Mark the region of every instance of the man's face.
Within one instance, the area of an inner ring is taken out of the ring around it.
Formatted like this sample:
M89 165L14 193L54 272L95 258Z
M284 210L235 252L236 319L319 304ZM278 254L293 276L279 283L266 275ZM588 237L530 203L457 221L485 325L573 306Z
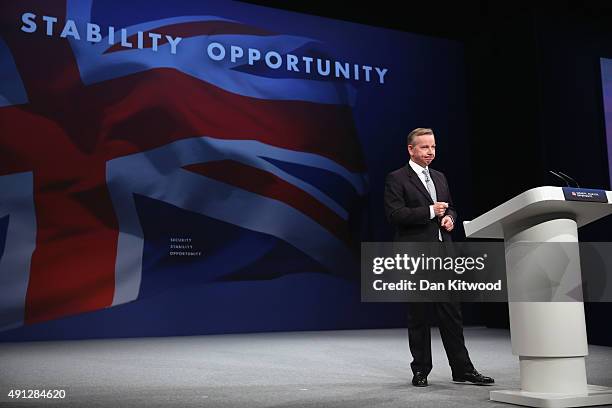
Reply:
M414 138L413 144L408 145L408 149L411 160L417 164L423 167L429 166L435 157L435 140L434 136L430 134L431 135L424 135L418 136Z

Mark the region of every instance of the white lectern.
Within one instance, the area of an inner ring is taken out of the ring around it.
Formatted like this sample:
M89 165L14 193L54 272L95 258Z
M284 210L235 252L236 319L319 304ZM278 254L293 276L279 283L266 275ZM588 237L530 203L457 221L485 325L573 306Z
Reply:
M510 302L509 306L511 337L513 355L519 355L521 390L490 391L490 400L535 407L574 407L612 404L612 388L588 385L586 380L585 357L588 353L584 309L583 303L578 301L556 302ZM573 201L571 196L567 200L562 187L537 187L521 194L471 221L464 222L466 236L470 238L482 238L505 239L508 282L512 280L514 244L553 242L578 242L577 228L599 219L612 213L612 191L600 191L604 202ZM579 255L576 248L572 261L572 267L580 280L580 268ZM513 298L511 290L518 290L509 283L508 288L509 299ZM541 273L541 269L533 267L533 273ZM526 259L523 245L521 259ZM532 251L537 251L535 244ZM580 199L580 192L576 198Z

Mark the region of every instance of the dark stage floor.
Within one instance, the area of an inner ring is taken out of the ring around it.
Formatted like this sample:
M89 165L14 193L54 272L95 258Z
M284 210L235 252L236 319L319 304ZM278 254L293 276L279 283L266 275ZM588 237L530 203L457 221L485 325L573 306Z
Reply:
M495 378L498 384L491 387L453 384L450 380L450 372L437 329L432 330L434 367L429 379L431 386L424 388L412 388L406 329L308 332L181 337L0 344L0 406L137 407L350 407L511 407L488 400L489 390L519 388L518 359L512 355L508 331L479 328L465 328L466 341L476 368ZM587 361L589 384L612 386L612 347L591 346ZM66 389L65 400L9 400L6 394L12 389Z

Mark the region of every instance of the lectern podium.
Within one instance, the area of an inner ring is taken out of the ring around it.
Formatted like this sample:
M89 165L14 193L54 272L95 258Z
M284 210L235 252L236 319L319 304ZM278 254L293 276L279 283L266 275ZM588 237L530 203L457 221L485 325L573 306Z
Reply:
M467 238L483 238L504 239L505 245L512 352L519 357L521 390L490 391L490 400L535 407L574 407L612 404L612 388L588 385L586 380L585 357L588 353L583 302L578 301L546 302L513 302L513 291L521 290L510 283L515 265L513 259L516 244L529 243L568 242L578 242L577 228L612 214L612 191L574 189L546 186L528 190L473 220L463 222ZM579 252L577 248L570 256L572 273L580 278ZM537 245L533 245L530 259L538 256ZM533 274L542 273L540 268L533 267ZM521 256L526 252L523 245Z

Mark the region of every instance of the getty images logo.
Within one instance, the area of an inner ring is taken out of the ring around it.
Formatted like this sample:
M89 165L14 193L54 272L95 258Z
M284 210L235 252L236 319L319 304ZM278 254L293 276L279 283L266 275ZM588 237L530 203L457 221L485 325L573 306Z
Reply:
M373 258L372 271L374 274L379 275L387 271L398 270L396 271L407 272L412 275L420 271L452 271L457 274L461 275L467 271L481 271L485 268L486 252L481 256L476 257L468 256L459 256L455 257L449 256L444 257L440 256L425 256L425 253L418 256L411 256L407 254L397 254L392 257L377 257Z

